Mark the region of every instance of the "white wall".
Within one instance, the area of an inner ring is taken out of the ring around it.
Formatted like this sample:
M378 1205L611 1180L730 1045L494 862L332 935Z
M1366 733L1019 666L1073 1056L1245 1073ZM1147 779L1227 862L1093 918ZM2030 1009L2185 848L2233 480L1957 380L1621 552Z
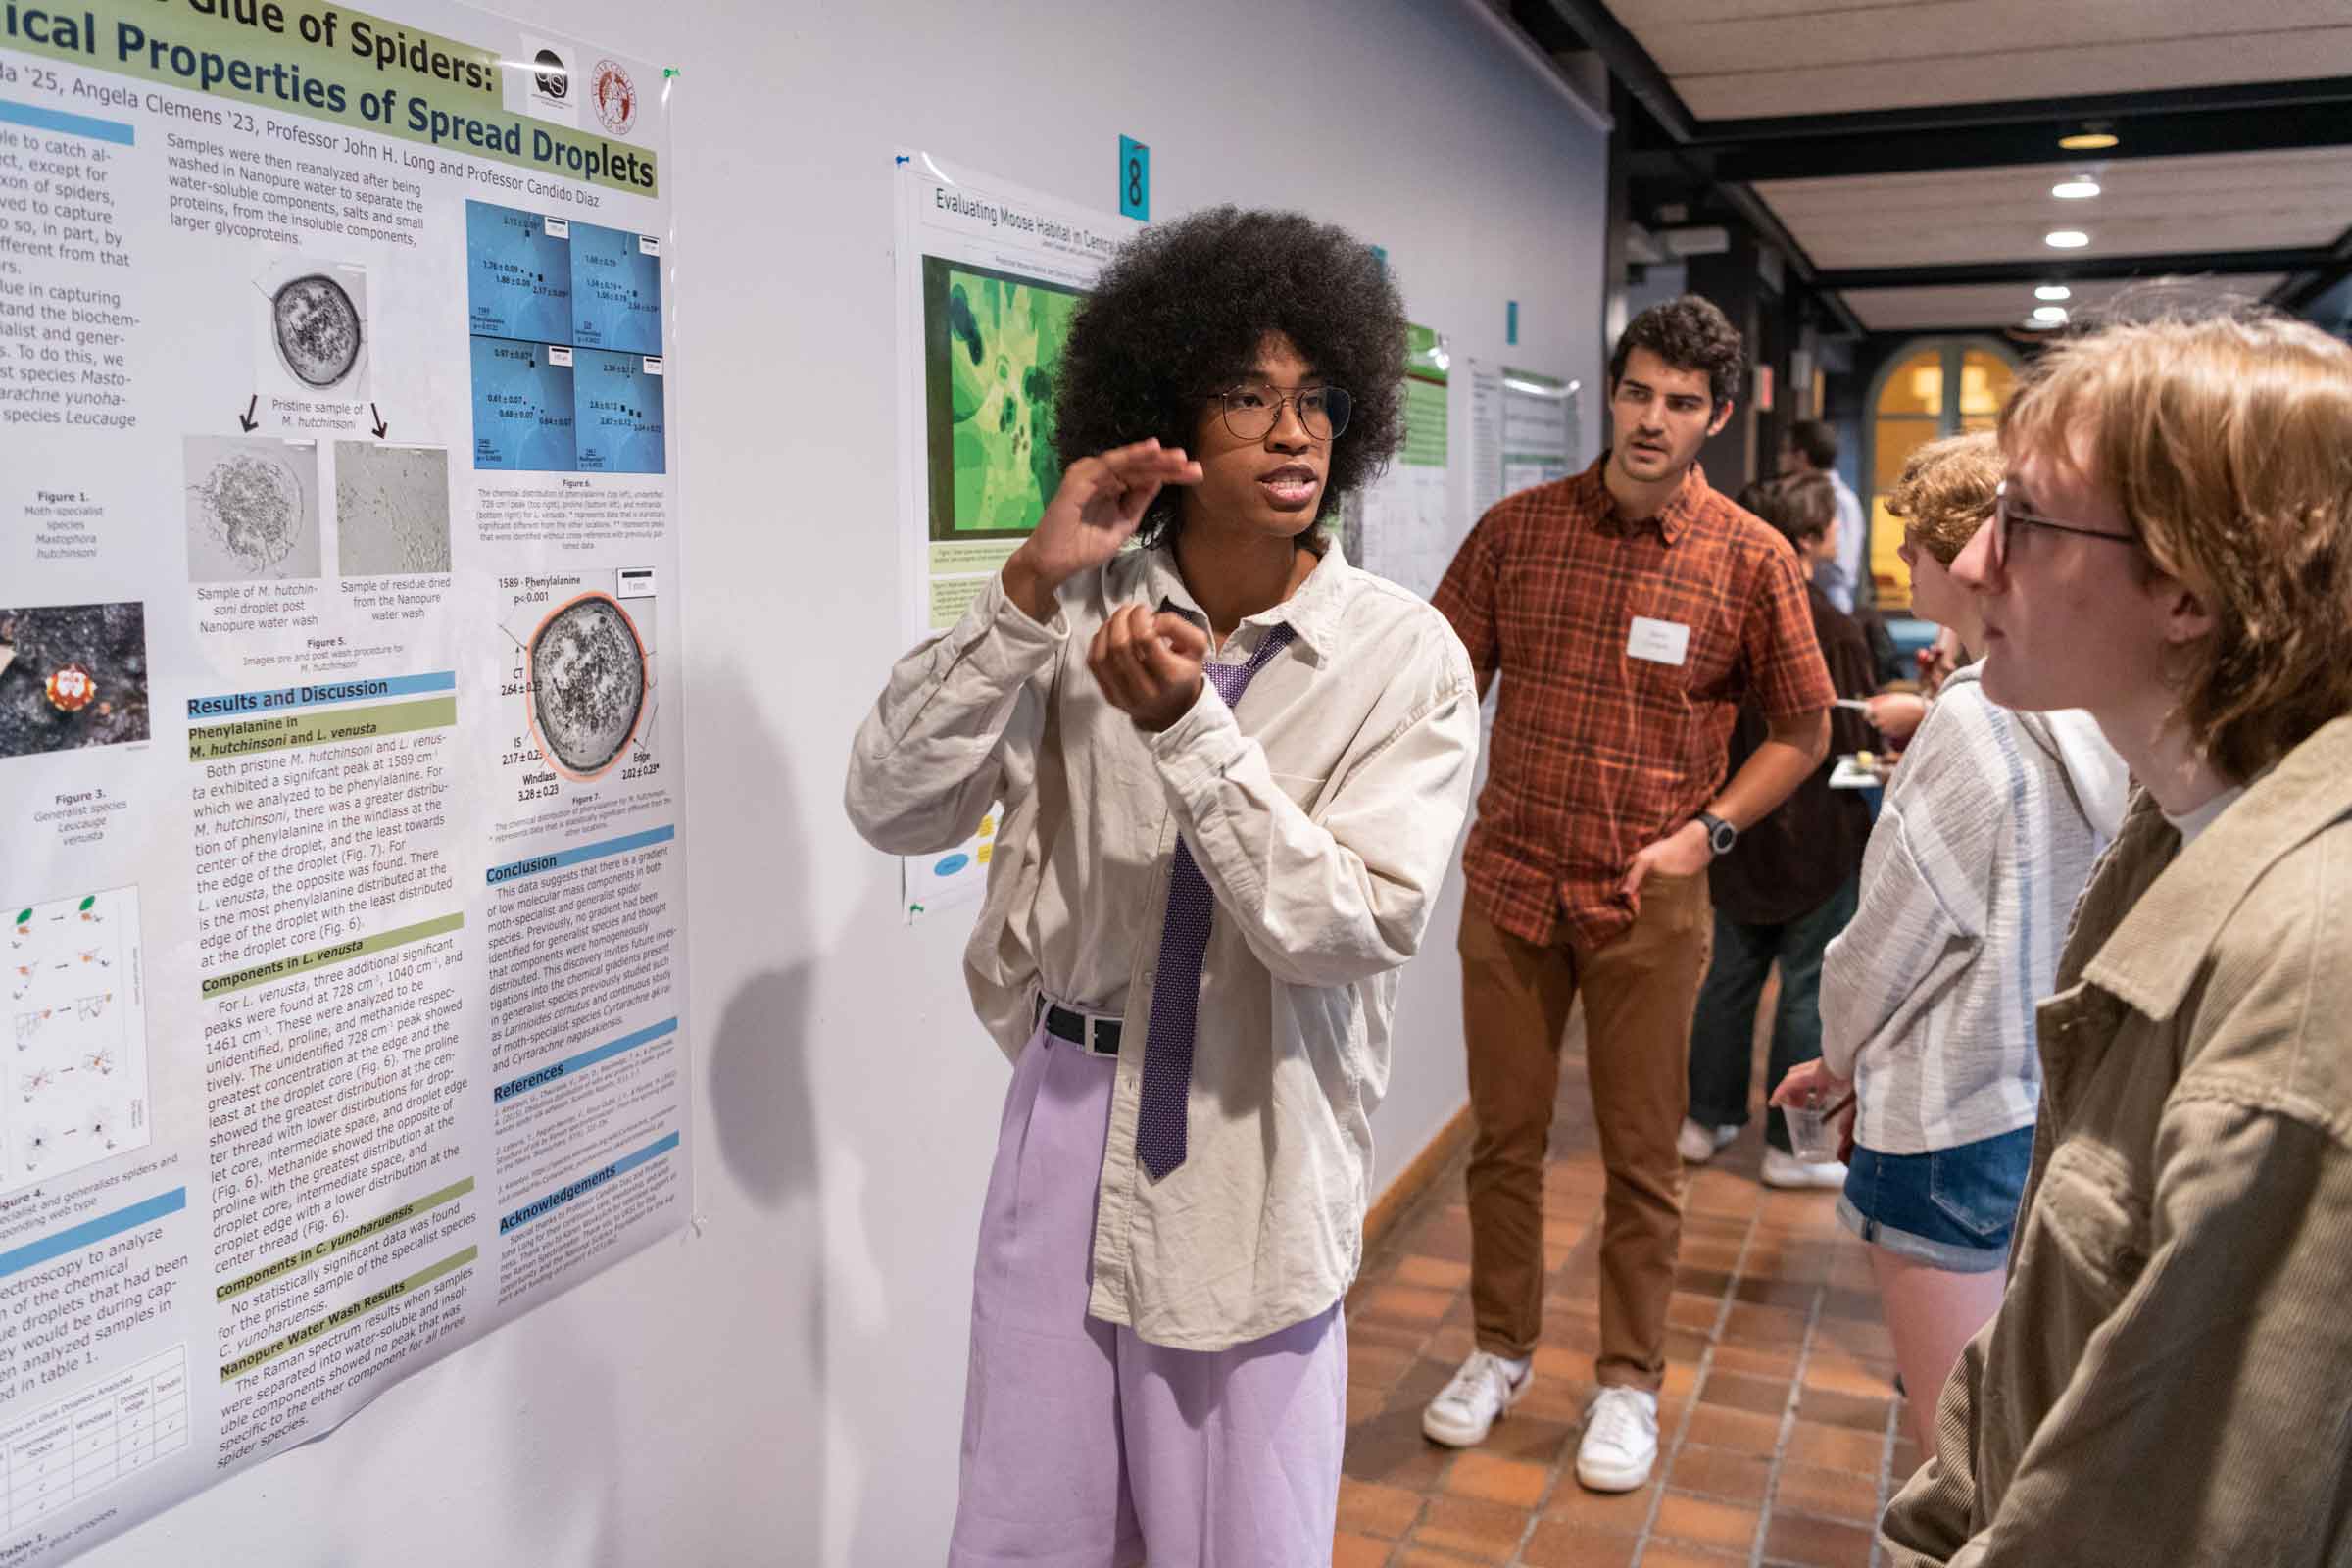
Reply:
M700 1235L657 1248L399 1387L327 1439L255 1470L97 1550L91 1564L757 1563L896 1567L939 1561L954 1501L971 1250L1006 1066L970 1018L957 964L967 913L909 931L895 920L896 865L854 838L838 806L847 741L898 648L891 151L909 143L1056 196L1112 208L1119 134L1152 144L1155 216L1222 201L1300 208L1385 246L1416 318L1453 333L1457 350L1583 379L1588 454L1597 425L1603 139L1465 0L1199 0L1188 6L750 3L510 0L526 18L681 68L673 168L680 276L674 354L687 514L689 836ZM1453 940L1458 882L1405 984L1394 1090L1375 1121L1385 1182L1464 1098ZM1522 344L1505 354L1504 301L1516 298Z

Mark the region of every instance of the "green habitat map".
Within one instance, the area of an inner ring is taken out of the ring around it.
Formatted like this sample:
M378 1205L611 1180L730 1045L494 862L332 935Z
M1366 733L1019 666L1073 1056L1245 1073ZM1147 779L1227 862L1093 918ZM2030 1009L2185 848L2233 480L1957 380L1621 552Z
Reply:
M1035 527L1061 475L1054 445L1054 380L1080 297L1074 290L925 257L925 290L931 538L1023 533Z

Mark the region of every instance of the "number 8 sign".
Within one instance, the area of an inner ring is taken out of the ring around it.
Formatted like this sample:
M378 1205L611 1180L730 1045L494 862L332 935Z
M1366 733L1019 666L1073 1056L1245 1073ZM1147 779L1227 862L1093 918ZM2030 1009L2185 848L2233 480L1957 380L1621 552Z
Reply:
M1150 152L1148 145L1123 135L1120 140L1119 170L1120 209L1122 215L1149 222Z

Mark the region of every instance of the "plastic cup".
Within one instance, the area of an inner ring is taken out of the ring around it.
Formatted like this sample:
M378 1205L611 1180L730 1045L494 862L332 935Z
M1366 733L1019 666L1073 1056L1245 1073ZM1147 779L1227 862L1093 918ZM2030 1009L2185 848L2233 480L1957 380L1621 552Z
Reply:
M1832 1162L1838 1159L1840 1137L1828 1100L1817 1092L1806 1096L1800 1102L1783 1107L1794 1157L1802 1163L1812 1164Z

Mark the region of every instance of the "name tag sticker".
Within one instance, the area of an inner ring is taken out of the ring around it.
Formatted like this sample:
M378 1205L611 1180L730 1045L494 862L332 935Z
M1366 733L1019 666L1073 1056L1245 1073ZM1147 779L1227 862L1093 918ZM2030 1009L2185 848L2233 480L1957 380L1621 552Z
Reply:
M1640 616L1634 616L1626 650L1628 657L1679 667L1686 662L1690 633L1689 625Z

